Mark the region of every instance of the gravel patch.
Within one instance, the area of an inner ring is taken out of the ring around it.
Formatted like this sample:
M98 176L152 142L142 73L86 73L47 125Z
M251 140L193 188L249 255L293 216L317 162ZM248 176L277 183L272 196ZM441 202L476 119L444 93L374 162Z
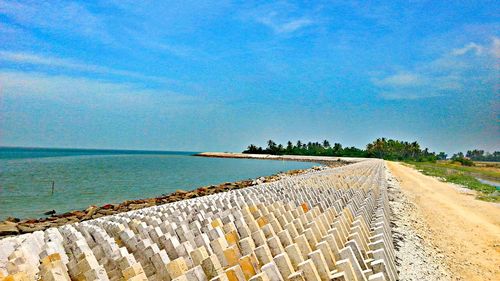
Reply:
M443 261L444 255L437 250L429 241L426 241L418 234L420 230L426 229L424 222L418 218L416 207L403 193L396 178L386 169L388 186L389 203L392 214L391 219L391 225L393 234L394 246L396 253L396 265L400 281L418 281L425 280L429 281L440 280L440 281L453 280L449 270Z

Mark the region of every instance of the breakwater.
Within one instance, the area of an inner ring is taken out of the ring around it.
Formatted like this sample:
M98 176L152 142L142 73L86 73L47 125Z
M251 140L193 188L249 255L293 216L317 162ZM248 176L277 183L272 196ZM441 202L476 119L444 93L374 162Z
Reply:
M362 162L336 168L327 168L298 175L286 176L276 181L257 185L117 214L0 240L0 272L21 277L51 280L293 280L398 280L390 227L384 163L379 160L368 160Z

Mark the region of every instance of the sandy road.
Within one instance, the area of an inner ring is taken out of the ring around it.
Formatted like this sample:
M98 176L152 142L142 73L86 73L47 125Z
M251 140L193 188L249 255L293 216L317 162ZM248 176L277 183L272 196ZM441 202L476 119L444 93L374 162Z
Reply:
M442 254L445 262L449 267L456 280L500 280L500 206L475 199L473 196L461 193L452 185L424 175L413 169L394 162L387 162L387 165L392 173L398 180L404 193L417 207L417 214L424 222L425 227L421 227L415 231L426 240L436 247L438 252Z

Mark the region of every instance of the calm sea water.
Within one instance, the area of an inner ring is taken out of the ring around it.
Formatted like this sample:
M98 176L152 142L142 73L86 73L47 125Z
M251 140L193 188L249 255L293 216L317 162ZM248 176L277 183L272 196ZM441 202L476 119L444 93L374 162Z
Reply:
M77 209L83 209L90 205L101 205L109 203L118 203L126 200L153 197L179 189L190 190L201 186L245 179L274 174L280 171L308 168L318 164L313 163L267 160L231 159L196 157L188 152L165 152L102 150L1 148L0 148L0 220L10 216L25 218L37 218L43 216L44 212L54 209L59 213ZM52 180L55 184L55 193L51 195Z

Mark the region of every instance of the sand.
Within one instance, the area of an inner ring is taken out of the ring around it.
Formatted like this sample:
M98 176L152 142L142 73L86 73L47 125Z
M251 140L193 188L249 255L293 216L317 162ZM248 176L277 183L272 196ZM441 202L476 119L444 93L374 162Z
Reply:
M413 226L426 245L432 247L443 260L452 274L452 280L500 280L500 207L496 204L478 200L470 193L461 192L453 184L442 182L435 178L426 176L411 168L397 163L387 161L387 165L394 177L398 180L404 195L415 207L415 220Z

